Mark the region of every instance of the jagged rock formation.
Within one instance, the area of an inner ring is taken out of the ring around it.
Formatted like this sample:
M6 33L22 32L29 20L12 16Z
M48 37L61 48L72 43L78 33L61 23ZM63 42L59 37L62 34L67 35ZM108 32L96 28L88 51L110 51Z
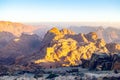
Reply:
M118 52L119 54L120 50L120 44L116 43L110 43L106 45L106 46L111 53Z
M77 65L82 64L81 58L82 59L89 60L91 58L92 54L96 52L103 53L107 53L111 52L111 48L105 47L110 45L106 43L103 39L99 39L96 33L95 32L91 32L87 34L79 33L81 34L75 34L73 31L65 29L59 30L56 28L52 28L52 29L48 31L43 40L44 46L43 44L40 52L41 53L45 54L44 59L40 59L35 61L36 64L48 62L57 62L61 64L63 66ZM117 52L120 51L120 49L118 49L118 47L120 44L117 44ZM116 50L113 50L113 52L116 52ZM112 45L113 47L115 46L113 45Z
M5 21L0 21L0 32L9 32L16 36L19 36L23 33L31 33L37 28L30 26L19 23L16 23Z
M108 54L104 53L100 54L98 53L94 53L91 58L89 62L89 65L87 66L85 66L91 70L120 70L120 54L119 53L115 54ZM85 65L85 64L84 63L84 65Z

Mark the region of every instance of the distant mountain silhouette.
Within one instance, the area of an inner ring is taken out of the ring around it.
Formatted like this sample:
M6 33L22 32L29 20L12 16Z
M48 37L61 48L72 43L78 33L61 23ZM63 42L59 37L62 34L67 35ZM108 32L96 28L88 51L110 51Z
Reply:
M70 27L68 28L76 32L77 33L83 33L96 32L99 38L100 38L104 39L107 43L112 42L116 42L120 43L120 29L112 28L114 27L103 28L102 26L98 27L92 27L86 26L78 27L72 26L74 27Z

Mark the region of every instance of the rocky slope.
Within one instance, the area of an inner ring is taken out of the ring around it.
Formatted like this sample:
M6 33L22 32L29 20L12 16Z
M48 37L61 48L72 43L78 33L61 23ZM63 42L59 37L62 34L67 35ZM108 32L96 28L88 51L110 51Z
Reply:
M45 36L41 45L40 53L44 54L44 58L43 59L39 59L35 61L36 64L51 63L60 64L62 66L68 66L72 65L73 66L77 65L82 64L82 63L81 59L88 60L91 58L92 54L96 52L101 53L107 53L111 52L111 49L113 53L114 52L120 52L120 44L110 45L111 44L106 44L106 43L103 39L99 39L97 33L93 32L91 32L87 34L85 34L81 33L77 34L70 30L66 29L58 30L57 28L53 28L47 32ZM115 49L112 49L113 47Z
M7 45L9 42L11 40L16 37L11 33L7 32L0 32L0 48L1 48Z
M23 34L19 37L15 37L12 39L10 41L0 48L0 64L5 64L5 65L18 63L25 57L30 55L39 50L41 39L39 38L40 37L34 34L33 35ZM26 63L24 62L23 62L21 63Z
M4 65L8 64L7 65L16 63L17 62L18 64L19 60L21 63L21 60L25 57L30 55L39 50L41 39L40 37L35 34L33 34L33 30L34 31L38 28L30 26L19 23L4 21L0 21L0 65L4 64Z
M37 28L30 26L19 23L12 22L4 21L0 21L0 32L9 32L16 36L19 36L23 33L31 33Z

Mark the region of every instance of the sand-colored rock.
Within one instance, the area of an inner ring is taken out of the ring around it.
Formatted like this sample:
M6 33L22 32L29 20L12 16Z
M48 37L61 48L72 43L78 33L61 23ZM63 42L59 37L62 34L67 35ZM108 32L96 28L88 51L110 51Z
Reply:
M91 32L87 34L86 37L88 40L88 41L92 41L93 42L97 40L98 38L97 33L93 32Z
M63 35L67 34L71 34L71 35L76 33L68 29L64 28L65 29L60 30L61 34L65 34Z
M48 31L48 33L52 33L58 35L60 34L60 32L58 28L54 27L52 29Z
M91 58L92 54L96 52L101 53L107 53L111 51L105 46L108 45L103 39L98 39L98 37L96 33L95 32L91 32L87 34L79 33L81 34L76 34L73 32L69 30L65 29L59 30L55 28L54 28L47 32L53 32L51 36L50 34L51 33L47 33L46 35L50 35L50 36L46 37L44 37L49 39L46 40L49 40L49 46L47 46L43 48L46 51L41 52L45 54L45 57L43 59L39 59L35 61L35 63L40 64L42 62L57 62L61 63L62 67L63 66L78 65L82 63L81 59L88 60ZM120 47L117 43L116 45L109 45L113 47L111 48L115 48L115 50L112 50L116 52L117 51L120 49ZM49 37L52 36L52 38L51 39L50 41ZM52 35L54 35L53 37Z

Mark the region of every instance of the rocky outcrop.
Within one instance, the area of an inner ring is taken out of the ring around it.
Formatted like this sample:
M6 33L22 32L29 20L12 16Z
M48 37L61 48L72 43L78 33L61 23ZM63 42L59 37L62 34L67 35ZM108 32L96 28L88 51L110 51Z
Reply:
M97 34L95 32L91 32L87 34L86 35L86 36L88 40L88 41L93 42L97 40L98 38Z
M113 64L114 62L112 69L115 70L120 70L120 53L118 54L114 54L113 57Z
M44 43L48 43L47 44L43 46L40 52L41 53L45 54L45 55L44 59L40 59L35 61L36 64L44 63L49 62L57 62L61 64L63 66L77 65L82 64L82 63L81 59L88 60L89 60L94 52L107 53L109 52L108 48L106 47L106 43L103 39L99 39L96 33L95 32L91 32L87 34L79 33L81 34L76 34L73 32L69 30L65 29L59 30L56 28L51 28L53 29L49 30L43 40Z
M112 68L112 58L109 54L103 53L99 54L101 53L95 53L97 54L93 54L90 60L89 66L87 66L91 69L89 70L94 70L92 69L97 70L111 70Z
M106 45L106 46L111 53L118 52L120 52L120 44L116 43L110 43Z
M120 70L120 53L113 54L101 53L102 54L98 53L94 53L89 61L89 62L88 66L85 66L85 67L90 69L91 70L101 70L99 71L104 70ZM83 63L83 66L87 64L86 62L84 65Z

